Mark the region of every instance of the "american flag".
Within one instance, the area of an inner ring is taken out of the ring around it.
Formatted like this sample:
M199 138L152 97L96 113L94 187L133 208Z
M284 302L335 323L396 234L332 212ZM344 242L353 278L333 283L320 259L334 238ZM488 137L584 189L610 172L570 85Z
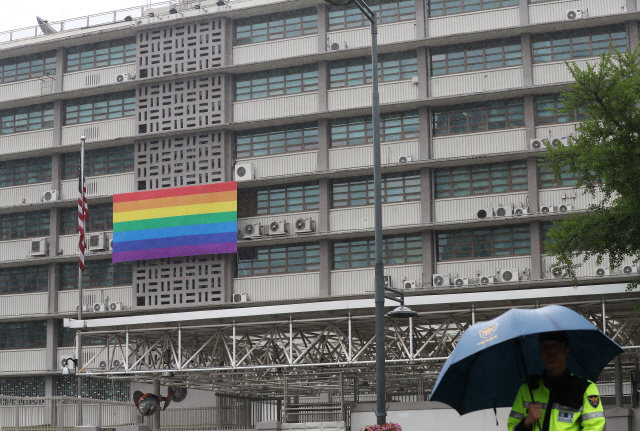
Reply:
M78 223L79 241L78 245L79 249L79 267L81 271L84 271L85 234L85 222L88 218L88 207L86 195L86 182L82 174L82 167L79 163L78 168Z

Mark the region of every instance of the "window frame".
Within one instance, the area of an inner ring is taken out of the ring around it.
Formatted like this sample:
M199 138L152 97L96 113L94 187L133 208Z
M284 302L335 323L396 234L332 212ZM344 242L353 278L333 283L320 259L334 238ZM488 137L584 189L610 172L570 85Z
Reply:
M335 148L362 145L369 145L373 143L373 126L371 117L367 116L333 120L330 122L329 141L329 148ZM415 110L406 111L383 114L380 117L380 138L381 142L405 141L419 139L419 112ZM402 128L398 133L398 127Z
M277 188L273 187L253 189L241 189L238 194L238 218L243 218L270 215L281 215L289 213L313 211L319 211L319 182L311 182L309 183L298 183L285 185ZM271 204L272 200L284 201L284 211L276 212L271 212L271 208L279 208L283 205L276 206ZM284 198L275 199L270 199L272 195L280 194L285 193ZM267 202L267 206L261 208L261 202ZM294 209L291 207L301 205L302 209ZM301 203L294 202L301 199ZM266 195L267 199L261 198Z
M12 267L6 268L0 268L0 295L9 295L25 293L48 292L48 267L45 265L37 265L35 266ZM34 284L27 284L30 280L35 280ZM28 276L36 274L34 278Z
M332 270L341 270L357 268L373 267L375 264L375 239L370 237L365 238L355 238L339 241L334 241L332 245ZM423 264L422 245L422 233L417 234L397 235L383 236L382 246L383 262L385 266ZM397 248L397 244L402 244L402 248ZM400 263L393 260L402 260Z
M135 157L135 149L133 144L121 146L90 150L85 152L85 177L104 175L109 175L134 171ZM78 173L79 155L76 151L71 153L63 153L62 163L63 167L62 172L62 180L78 179Z
M317 64L312 64L282 69L269 70L243 75L236 76L235 85L235 89L234 93L236 102L293 95L314 92L318 92L319 78Z
M545 63L596 57L605 52L610 52L610 45L612 45L621 52L625 52L629 46L627 33L623 23L622 25L612 25L549 33L545 33L541 35L534 35L531 42L532 56L533 65ZM574 40L588 37L588 55L577 55L577 53L587 52L584 50L585 41ZM609 36L607 40L598 40L594 41L594 37L602 36L606 34ZM625 35L623 37L613 38L614 34L621 35ZM615 43L617 41L624 41L624 45ZM574 49L578 46L583 46L582 50ZM607 46L603 48L599 46L594 48L594 45L598 45ZM558 48L558 52L554 52L554 48ZM564 41L568 41L568 43L561 43ZM550 56L550 59L543 58Z
M5 187L11 187L19 185L33 184L46 182L50 182L52 177L52 157L40 157L14 160L8 161L0 161L0 188Z
M319 128L317 123L310 123L308 124L261 129L253 130L249 132L237 133L235 137L235 143L236 159L267 156L279 154L300 152L318 150L319 146ZM278 135L283 135L281 139Z
M373 177L355 177L340 182L332 181L331 186L331 209L359 207L360 206L369 206L374 204L374 184ZM421 176L420 172L411 171L413 172L406 172L383 175L381 179L382 204L395 204L399 203L421 201ZM399 181L403 184L400 187L390 185ZM394 198L401 196L400 201ZM393 193L388 193L389 190L393 190Z
M83 285L88 288L112 287L123 286L129 286L133 284L133 271L131 262L127 262L113 263L109 260L102 259L100 260L90 260L85 262L85 268L83 272ZM65 263L60 266L60 275L59 290L74 290L78 288L78 269L77 262ZM111 284L108 283L109 277L109 266L118 270L117 284L115 275L112 271ZM101 278L98 276L102 274L106 275Z
M23 81L30 79L35 79L44 76L56 76L56 51L49 51L26 56L16 57L0 60L0 84ZM15 73L5 73L5 69L9 71L14 69Z
M515 38L506 38L472 43L467 45L458 45L450 46L434 49L431 55L430 61L431 69L431 77L441 76L454 74L479 72L485 70L489 70L522 66L522 46L521 41ZM500 55L500 60L501 64L487 67L487 64L497 63L499 59L495 58L498 54L492 51L498 48L501 48ZM482 57L481 68L474 68L481 63L476 60ZM444 67L435 67L443 62ZM518 50L510 49L514 47L518 47ZM481 57L477 52L482 51ZM514 55L513 53L519 53L519 56ZM462 65L463 69L457 71ZM473 59L477 61L468 61Z
M565 105L560 101L561 94L548 94L536 96L534 100L535 108L535 122L536 126L542 125L559 124L578 122L586 119L585 109L574 110L573 114L559 114L554 111L557 109L562 109ZM541 115L541 113L550 113L547 115Z
M65 73L82 71L128 63L135 63L136 59L137 43L135 36L130 38L119 39L72 47L68 48L65 57ZM106 59L101 58L96 60L97 57L105 57L106 54ZM106 49L107 53L102 52L98 53L98 51L103 51ZM77 64L72 64L76 62L77 55Z
M319 271L320 261L320 247L319 242L268 246L245 249L239 249L237 271L236 278L252 277L279 274L286 274L315 272ZM246 258L242 258L251 252L252 257L266 256L266 259ZM255 268L256 262L265 261L267 266L262 266ZM296 262L303 261L295 265L289 265L290 260ZM296 270L294 269L290 270L291 267L301 267L302 269ZM277 265L273 262L285 262L281 265ZM284 252L285 257L281 257Z
M28 212L4 214L0 215L0 241L7 241L17 239L23 239L49 236L50 232L50 210L42 210Z
M479 0L478 2L468 5L463 2L457 2L461 5L450 8L456 10L451 12L447 12L447 3L452 3L445 0L428 0L426 6L428 18L446 16L464 13L484 11L485 10L491 10L509 7L518 6L518 0ZM443 10L443 12L438 14L432 14L431 3L435 2L443 5L437 10ZM491 7L489 6L484 8L485 4L498 4L495 6ZM503 3L514 3L512 4L505 4Z
M436 236L436 254L437 262L442 262L500 258L508 256L518 257L531 255L531 236L529 224L501 226L438 232ZM505 235L508 230L510 247L495 248L495 243L504 244L506 241L495 236ZM515 237L514 233L527 234L528 238L528 246L523 246L515 247L516 241L522 241L527 242L527 239L519 238ZM487 235L491 236L489 241L474 240L477 237L488 236ZM444 240L449 240L449 244L440 244ZM463 241L471 236L471 242L465 242ZM456 247L460 247L462 249L456 253ZM524 251L524 252L515 253L516 249ZM461 241L456 242L456 235ZM444 258L445 255L452 255L448 258ZM501 254L495 254L498 250ZM521 229L515 232L514 229ZM462 256L467 254L471 256Z
M538 174L539 182L538 187L542 189L566 188L569 187L573 188L581 177L580 173L570 174L569 171L570 165L564 165L561 171L560 183L555 183L554 174L552 171L541 166L538 166Z
M29 349L46 347L47 329L47 320L38 320L36 321L12 321L0 323L0 350Z
M85 232L113 231L113 203L100 204L92 205L90 210L88 219L85 222ZM78 211L76 207L71 208L63 208L60 213L60 235L77 234Z
M329 90L365 85L370 85L372 82L372 64L370 58L362 57L348 59L338 60L331 62L329 72ZM379 82L397 82L411 79L418 76L418 64L417 51L409 51L381 55L378 64L378 78Z
M317 9L311 8L296 10L263 16L237 20L234 24L234 46L241 46L272 41L317 34L318 22ZM249 35L241 38L238 36L240 27L250 27L243 32L249 32ZM294 35L287 35L287 33L296 32L296 29L300 34ZM262 23L265 27L259 28ZM294 20L297 22L286 22ZM281 32L277 30L281 28Z
M405 1L385 0L382 1L382 11L380 11L380 0L373 0L366 3L376 14L377 20L379 25L410 21L416 20L416 15L415 2L409 0ZM326 23L328 32L364 27L369 25L368 19L364 17L360 10L354 6L350 7L336 6L330 5L327 14L327 21Z
M109 120L131 117L135 116L135 107L136 103L135 90L122 92L112 93L78 99L66 100L64 110L64 125L76 125Z
M28 132L45 129L54 128L54 106L52 102L47 104L33 105L0 111L0 135L5 135Z
M494 130L506 130L525 127L524 120L524 99L516 98L511 99L441 107L432 109L431 114L431 125L433 138L438 137L475 133L485 133ZM500 121L501 115L495 112L500 109L504 109L503 121ZM446 123L446 128L440 125ZM479 122L482 117L483 123Z
M528 192L528 182L527 161L518 160L498 163L461 166L446 168L442 168L434 170L434 199L454 199L503 193ZM492 184L497 180L505 178L500 176L494 175L494 173L503 172L506 166L507 191L493 191L495 187L504 187L506 184ZM441 182L447 177L443 174L448 171L448 188L440 188ZM479 179L477 174L485 173L480 169L486 169L487 179L483 178L481 174ZM524 174L518 175L513 174L515 169L524 170ZM491 191L474 193L474 189L483 189L487 188ZM461 190L469 190L468 194L453 194ZM474 187L474 174L476 174L476 181L480 181L480 184ZM470 185L467 187L456 187L456 184L466 184ZM513 182L516 177L525 180L521 182ZM442 191L448 191L448 195L444 196ZM460 178L468 174L466 179ZM482 183L487 181L486 185Z

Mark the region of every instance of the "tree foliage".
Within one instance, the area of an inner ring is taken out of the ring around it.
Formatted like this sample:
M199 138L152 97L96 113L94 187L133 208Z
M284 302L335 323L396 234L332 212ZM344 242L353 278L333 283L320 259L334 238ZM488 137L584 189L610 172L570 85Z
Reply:
M568 164L570 172L580 175L575 188L583 187L592 197L604 196L598 204L591 205L586 213L576 213L555 224L548 234L549 240L545 243L547 252L558 257L554 268L560 268L577 283L575 270L594 255L599 265L607 255L610 268L619 267L626 256L639 256L640 249L640 47L625 53L615 52L602 54L599 63L582 69L572 63L566 63L576 83L570 85L571 90L562 94L563 107L557 113L570 114L580 109L587 116L577 127L577 136L569 138L569 146L553 148L547 142L548 154L541 164L552 169L556 181L560 181L560 170ZM636 288L640 281L637 277L628 286L628 290Z

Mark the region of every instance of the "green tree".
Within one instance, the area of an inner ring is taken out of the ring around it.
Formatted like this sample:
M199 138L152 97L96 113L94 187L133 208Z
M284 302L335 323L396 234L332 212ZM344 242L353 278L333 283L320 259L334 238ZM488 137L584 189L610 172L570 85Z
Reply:
M573 63L566 63L576 83L570 85L571 90L562 94L563 107L556 112L569 115L579 109L587 116L577 127L577 136L569 139L569 146L552 148L547 141L548 154L541 162L542 166L552 169L556 181L560 180L561 169L568 165L569 172L580 175L575 188L584 187L588 193L595 197L599 189L605 197L598 205L592 205L586 213L573 214L558 223L549 231L546 250L558 259L554 268L560 268L577 283L575 270L593 255L599 264L605 256L609 256L609 267L614 268L620 266L624 256L639 256L640 249L640 47L633 51L622 53L617 51L602 54L598 64L581 69ZM628 290L636 288L640 281L637 277L628 286ZM583 255L584 260L574 258Z

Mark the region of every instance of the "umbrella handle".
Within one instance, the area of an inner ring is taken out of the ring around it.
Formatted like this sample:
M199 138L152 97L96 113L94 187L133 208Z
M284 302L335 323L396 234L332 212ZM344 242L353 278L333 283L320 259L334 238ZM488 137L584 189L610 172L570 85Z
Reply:
M516 341L517 348L523 369L524 369L525 376L527 388L529 389L530 396L532 401L530 402L535 403L535 401L531 387L529 385L529 378L524 357L520 340L520 338L518 338L514 341ZM539 419L537 419L538 431L542 431L542 428L540 424Z

